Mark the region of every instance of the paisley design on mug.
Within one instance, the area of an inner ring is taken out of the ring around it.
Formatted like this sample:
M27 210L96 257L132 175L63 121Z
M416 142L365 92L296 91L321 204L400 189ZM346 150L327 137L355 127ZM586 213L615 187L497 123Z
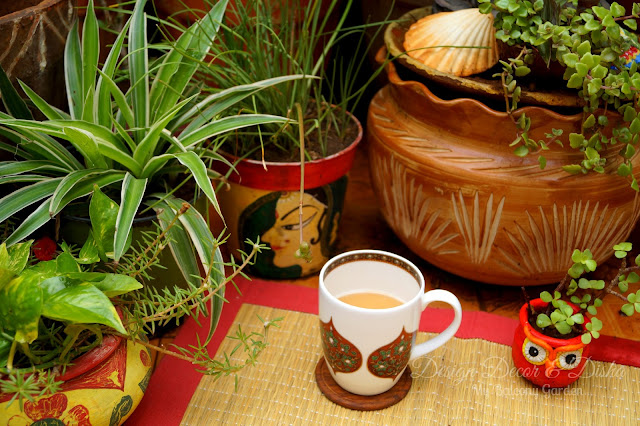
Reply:
M349 373L354 372L360 368L362 364L362 355L352 342L350 342L338 333L331 320L327 323L320 321L322 345L326 361L334 372Z
M379 348L372 352L367 361L367 366L369 370L374 376L382 378L390 378L395 379L404 369L409 361L411 350L413 337L413 333L409 333L403 328L401 334L391 343Z

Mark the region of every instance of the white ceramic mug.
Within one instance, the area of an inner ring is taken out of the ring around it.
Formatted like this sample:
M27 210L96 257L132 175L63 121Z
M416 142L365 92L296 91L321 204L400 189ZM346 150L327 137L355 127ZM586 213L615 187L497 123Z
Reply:
M418 268L409 261L395 254L374 250L360 250L343 253L329 260L321 270L319 280L319 317L324 356L332 376L342 388L352 393L362 395L376 395L389 390L399 380L409 361L433 351L453 337L461 323L462 311L459 300L452 293L445 290L432 290L425 293L424 279ZM453 307L455 317L451 324L439 335L419 345L415 345L415 338L423 310L433 301L445 302ZM381 293L402 301L402 305L384 309L373 309L354 306L338 299L343 296L363 292Z

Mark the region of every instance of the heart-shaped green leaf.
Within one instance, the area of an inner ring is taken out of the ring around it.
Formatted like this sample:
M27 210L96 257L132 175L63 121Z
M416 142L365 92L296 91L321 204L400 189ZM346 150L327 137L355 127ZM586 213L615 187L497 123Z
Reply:
M17 275L26 267L30 254L30 250L33 240L30 240L26 242L15 244L8 249L7 250L5 242L0 247L0 268L6 269Z
M114 235L116 227L116 223L119 207L120 206L103 193L98 186L95 186L89 208L89 212L92 226L92 234L96 244L100 258L104 261L113 256L114 246Z
M106 295L92 284L84 283L66 288L54 294L46 301L42 307L42 315L49 318L70 323L101 324L112 327L120 333L127 334L123 326L112 303Z
M42 291L39 285L41 278L40 274L29 271L25 271L22 275L15 278L5 285L0 288L0 328L9 332L15 332L15 338L18 343L31 343L38 337L38 325L41 314L43 301L43 296Z

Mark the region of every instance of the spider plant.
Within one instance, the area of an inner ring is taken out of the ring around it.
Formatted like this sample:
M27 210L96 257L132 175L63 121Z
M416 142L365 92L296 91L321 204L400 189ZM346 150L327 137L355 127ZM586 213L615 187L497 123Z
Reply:
M228 0L219 0L206 15L189 27L173 45L149 45L147 39L147 17L144 11L146 0L137 0L127 22L110 49L103 65L99 65L99 27L94 10L93 1L89 2L81 35L76 22L68 36L65 51L65 79L69 112L54 108L27 86L19 82L29 101L45 119L37 120L0 68L0 93L8 113L0 113L0 148L11 153L16 159L0 163L0 185L14 185L9 194L0 199L0 223L19 213L25 218L5 242L10 246L26 238L60 213L73 202L83 201L99 187L120 200L113 239L104 240L95 231L89 236L113 262L117 263L129 247L134 218L143 210L177 213L183 202L173 194L175 188L168 184L169 177L182 173L193 180L197 188L219 213L219 206L202 157L205 141L218 135L249 126L287 122L287 118L261 114L239 114L224 116L226 111L236 103L267 87L303 76L287 76L230 87L202 97L190 82L199 65L207 55L224 15ZM214 239L203 218L194 208L180 218L183 225L178 236L171 241L171 250L186 279L198 274L197 257L208 270ZM209 146L208 155L224 161ZM149 52L161 52L158 58L152 58Z

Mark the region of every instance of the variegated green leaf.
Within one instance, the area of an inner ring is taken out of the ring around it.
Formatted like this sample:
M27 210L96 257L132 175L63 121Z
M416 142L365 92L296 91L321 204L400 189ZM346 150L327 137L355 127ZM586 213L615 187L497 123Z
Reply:
M97 122L97 112L94 108L94 102L96 75L98 67L98 61L100 48L98 23L94 9L93 0L89 0L83 24L82 45L82 85L83 111L82 118L87 121L92 122Z
M116 223L118 214L119 206L98 188L94 187L93 193L89 207L89 214L92 226L92 232L98 251L100 258L104 261L113 257L114 235L116 231Z
M149 72L147 50L147 28L146 15L144 12L144 5L147 1L138 1L135 5L130 21L128 44L129 78L131 85L130 90L133 108L135 125L138 130L135 131L135 140L139 141L143 139L145 132L144 130L149 126Z
M179 103L169 110L161 119L154 123L137 147L133 154L134 160L141 164L145 164L154 154L158 143L160 139L160 134L167 125L173 118L192 98L188 98Z
M32 160L30 161L16 161L0 162L0 176L8 176L37 170L58 172L67 174L68 170L57 166L45 160Z
M116 221L116 228L114 238L114 259L116 263L128 248L128 241L130 241L133 221L141 203L146 189L147 179L137 179L127 172L122 185L121 196L121 202Z
M155 117L161 117L174 106L182 94L197 68L197 62L204 59L217 33L227 6L228 0L219 0L203 18L186 30L178 40L175 46L165 57L154 83L151 94L151 103Z
M58 214L63 206L61 204L64 198L76 185L87 177L94 174L100 173L102 171L91 169L86 170L81 170L73 172L63 178L60 182L52 196L50 206L49 214L52 216Z
M107 296L101 291L93 285L88 283L84 283L78 285L67 287L55 293L44 302L42 308L42 315L55 320L71 323L96 324L102 324L113 328L123 334L127 334L125 330L115 308Z
M34 204L43 199L52 195L60 182L62 178L55 178L33 184L19 189L7 195L0 200L0 222L3 222L11 216L29 206Z
M128 30L130 21L127 21L113 44L105 61L96 85L96 96L94 100L98 116L98 124L106 127L110 127L112 118L111 95L112 86L105 84L105 79L112 80ZM130 126L134 125L131 121ZM119 105L121 110L123 107Z
M18 81L21 87L25 93L39 110L49 119L53 120L60 119L69 119L70 117L67 113L49 104L43 99L35 92L25 84L21 81Z
M118 86L109 76L105 75L102 71L98 71L100 74L100 81L99 81L102 99L105 105L100 105L98 109L102 110L99 114L105 114L105 112L109 114L108 118L104 116L99 122L105 121L104 126L109 126L111 123L111 104L109 95L112 96L115 101L119 111L122 115L129 127L133 127L135 125L133 112L129 106L128 102L125 95Z
M191 208L179 217L180 222L187 233L196 251L205 270L209 272L209 279L207 284L212 291L218 289L221 285L225 278L221 255L217 242L204 219L196 209ZM217 326L224 299L224 287L217 291L217 296L211 299L210 327L206 342L209 342ZM179 211L184 201L173 197L164 198L161 194L157 197L163 198L168 206L173 210L174 214Z
M98 145L93 137L93 135L83 130L70 127L65 127L63 130L68 140L82 155L86 162L86 167L91 168L99 168L106 169L110 167L100 152Z
M19 275L24 269L29 261L31 246L34 240L30 240L25 242L16 244L8 249L4 243L0 245L0 269L4 269L10 271L12 274Z
M65 82L71 118L78 119L82 117L83 100L82 73L82 59L79 34L77 21L75 21L67 37L67 41L65 46L64 59Z
M233 87L220 91L208 96L186 112L180 115L180 119L171 124L177 129L186 124L188 125L181 132L182 135L187 135L205 124L235 104L263 89L288 81L310 77L303 75L290 75L266 79L255 83Z
M193 278L200 275L197 259L198 258L188 235L179 222L167 230L169 223L171 223L175 217L175 211L169 208L166 203L160 202L154 206L157 215L160 227L167 232L167 236L169 241L169 248L185 280L193 285L197 285Z
M15 340L19 343L31 343L38 337L38 326L41 314L43 301L43 296L42 291L39 286L40 276L36 273L25 273L12 279L8 284L0 287L0 328L9 333L13 333Z
M181 134L179 139L185 148L191 147L204 140L230 131L252 126L271 123L285 123L289 121L287 118L272 115L260 114L246 114L227 117L212 122L197 129L188 134ZM170 152L174 152L174 147Z
M0 65L0 97L7 111L14 117L20 119L32 119L33 117L26 104L17 92L11 83L3 68Z
M51 219L49 212L50 198L45 201L23 221L22 221L18 227L5 241L8 247L22 240L30 235L35 231L40 228Z
M210 180L207 174L207 168L203 161L192 151L175 154L175 156L180 162L189 169L195 180L197 185L207 197L218 214L224 221L216 195Z

